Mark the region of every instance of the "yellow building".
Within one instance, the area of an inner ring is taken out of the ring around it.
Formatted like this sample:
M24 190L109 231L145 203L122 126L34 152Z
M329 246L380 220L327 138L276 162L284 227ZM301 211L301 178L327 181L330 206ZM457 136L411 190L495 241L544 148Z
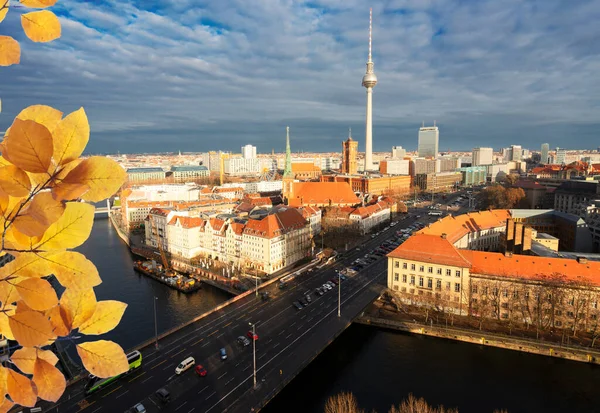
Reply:
M321 182L348 182L354 192L358 192L363 194L380 195L392 193L409 193L411 185L412 176L372 176L350 175L321 175Z

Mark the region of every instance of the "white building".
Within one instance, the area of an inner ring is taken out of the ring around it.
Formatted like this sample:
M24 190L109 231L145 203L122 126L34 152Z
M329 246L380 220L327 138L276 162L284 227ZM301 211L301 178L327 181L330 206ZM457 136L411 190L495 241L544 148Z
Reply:
M406 150L400 146L393 146L392 149L392 159L403 159L406 155Z
M440 168L441 164L439 159L434 159L416 158L411 161L414 165L413 170L414 175L419 174L435 173L440 172Z
M130 168L126 170L129 183L130 182L151 181L154 180L164 180L166 176L165 172L162 168L158 167L142 167L138 168Z
M385 202L379 202L375 204L357 208L349 215L350 221L358 223L361 234L366 234L371 231L371 229L389 221L391 218L391 210L389 204Z
M260 171L260 162L258 158L241 158L238 157L234 158L228 158L224 160L224 173L230 175L257 175Z
M409 175L410 167L410 162L412 161L401 159L393 159L391 160L387 160L380 164L380 171L387 174L394 175Z
M206 166L190 165L185 165L183 166L172 166L171 169L172 175L175 182L185 182L186 180L190 180L199 178L208 177L210 172Z
M257 157L256 147L249 144L247 144L241 148L241 153L243 158L246 159L253 159Z
M436 158L438 154L439 146L439 132L438 127L435 126L431 127L422 127L419 129L418 140L418 157L431 157Z
M160 185L143 185L135 188L127 198L130 200L159 201L194 201L199 199L201 188L194 184L164 184Z
M472 166L491 165L493 162L493 148L485 147L478 147L473 149L472 154Z
M561 149L557 147L556 150L555 164L561 165L566 163L566 151L565 149Z
M550 148L548 143L543 143L541 146L541 154L540 163L543 164L548 164L549 160L549 148Z

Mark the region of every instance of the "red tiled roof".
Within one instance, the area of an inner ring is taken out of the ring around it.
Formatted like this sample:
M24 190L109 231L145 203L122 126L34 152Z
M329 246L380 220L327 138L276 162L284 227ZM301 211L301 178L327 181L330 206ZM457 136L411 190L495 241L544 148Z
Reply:
M288 208L277 211L276 213L270 214L260 220L256 219L249 219L244 229L244 233L251 235L267 238L271 238L282 235L291 230L302 228L306 225L306 221L298 210L294 208Z
M321 169L313 163L309 163L305 162L307 163L293 163L291 164L292 170L293 173L304 172L321 172Z
M288 200L289 205L294 206L301 206L305 204L313 204L350 205L358 204L360 201L354 193L348 182L295 182L293 185L294 197Z
M169 225L176 225L178 221L182 227L188 229L190 228L201 227L205 224L204 220L198 217L175 216L170 220Z
M445 233L449 241L453 243L457 241L470 232L475 232L479 230L489 229L505 225L507 219L511 217L509 210L501 209L482 211L455 216L447 216L417 232L423 234L436 235L440 236Z
M170 210L169 210L161 208L152 208L149 213L152 215L164 216L165 217L172 211Z
M453 246L450 241L439 236L420 234L416 234L409 238L397 248L388 254L388 257L405 259L427 263L439 264L460 267L469 267L472 265L463 256L460 251Z
M213 230L220 231L222 230L225 223L225 221L221 219L217 218L210 218L209 221L210 225Z

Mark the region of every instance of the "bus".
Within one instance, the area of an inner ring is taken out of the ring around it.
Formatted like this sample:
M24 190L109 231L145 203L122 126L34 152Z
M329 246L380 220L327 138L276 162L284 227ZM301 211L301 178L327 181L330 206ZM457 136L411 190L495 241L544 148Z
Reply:
M142 363L142 354L136 350L126 355L129 365L129 370L126 372L116 376L102 379L97 377L93 375L89 375L88 381L85 387L85 394L89 395L109 385L121 377L130 373L140 367Z
M433 216L441 216L442 214L442 212L440 211L432 211L428 213L428 215Z

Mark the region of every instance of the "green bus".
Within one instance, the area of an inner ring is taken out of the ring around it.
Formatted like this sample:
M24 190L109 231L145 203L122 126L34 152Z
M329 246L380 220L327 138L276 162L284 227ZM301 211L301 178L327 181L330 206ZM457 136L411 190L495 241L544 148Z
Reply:
M107 386L117 380L121 377L130 373L141 366L142 362L142 353L136 350L126 355L129 363L129 370L126 372L116 376L102 379L97 377L93 375L89 375L88 381L85 387L85 394L89 395Z

